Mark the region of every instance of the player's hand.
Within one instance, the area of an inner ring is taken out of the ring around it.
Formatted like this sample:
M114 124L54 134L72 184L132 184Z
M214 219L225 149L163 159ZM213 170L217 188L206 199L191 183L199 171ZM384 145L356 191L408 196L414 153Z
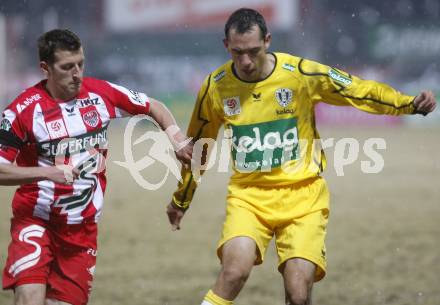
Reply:
M422 91L414 100L415 113L426 115L431 112L435 109L437 104L436 101L434 94L430 91Z
M180 230L180 223L182 218L183 218L185 211L175 205L173 201L171 201L169 205L167 207L167 213L169 221L172 227L172 231Z
M64 165L60 165L44 168L46 169L46 173L45 175L46 179L50 180L56 183L64 184L69 185L73 184L73 181L78 178L79 174L79 170L69 165L66 165L62 164Z
M193 150L194 145L190 138L187 138L186 136L179 132L175 137L177 143L178 143L179 147L176 147L175 150L176 158L181 162L183 166L187 169L191 167L191 162Z

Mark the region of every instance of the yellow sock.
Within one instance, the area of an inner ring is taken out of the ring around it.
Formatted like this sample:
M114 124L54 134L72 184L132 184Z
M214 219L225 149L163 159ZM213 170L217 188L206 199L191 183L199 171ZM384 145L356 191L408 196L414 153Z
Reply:
M205 295L204 300L201 305L233 305L233 302L224 299L215 294L212 290L209 290L207 294Z

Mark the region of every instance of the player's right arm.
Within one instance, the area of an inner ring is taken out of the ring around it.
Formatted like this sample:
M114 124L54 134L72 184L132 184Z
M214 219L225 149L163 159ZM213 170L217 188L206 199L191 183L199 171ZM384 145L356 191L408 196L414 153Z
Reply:
M89 78L88 81L101 90L113 107L112 112L114 118L143 114L151 117L167 135L174 148L177 159L186 166L189 166L192 151L192 147L187 139L180 129L174 117L171 112L163 103L156 99L149 97L145 93L131 90L123 86L100 80Z
M41 167L20 167L13 164L21 148L26 145L26 133L16 113L10 109L6 109L3 114L3 118L0 125L0 185L20 185L34 182L42 180L50 180L61 184L72 183L78 176L78 170L66 165L61 166Z
M42 180L50 180L56 183L65 184L71 184L73 180L78 178L79 173L78 169L72 167L67 165L62 166L40 167L21 167L11 164L4 163L0 163L0 185L20 185L24 184L31 183Z
M210 74L204 81L199 91L188 129L187 136L192 138L195 143L200 139L205 138L216 139L222 122L222 111L212 97L212 80ZM182 179L178 184L178 188L174 193L170 204L168 205L167 212L173 230L179 229L181 219L184 213L189 207L196 189L197 185L192 173L191 169L181 168ZM203 165L208 159L207 150L202 155L202 160L194 160L194 154L192 164L199 164Z

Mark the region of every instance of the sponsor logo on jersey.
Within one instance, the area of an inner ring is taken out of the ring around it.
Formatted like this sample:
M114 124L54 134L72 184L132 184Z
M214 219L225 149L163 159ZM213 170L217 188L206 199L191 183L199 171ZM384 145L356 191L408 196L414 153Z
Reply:
M232 132L232 156L235 167L239 170L265 170L278 167L288 161L297 159L299 152L297 124L296 118L291 118L287 119L279 120L255 124L245 125L229 125Z
M213 77L214 81L217 82L223 78L226 74L226 73L224 70L220 72Z
M62 119L58 119L56 120L50 121L46 123L47 128L51 139L55 139L67 136L68 135L67 132L66 128Z
M99 115L97 111L95 110L91 110L82 115L82 116L84 123L90 127L95 128L99 123Z
M293 97L293 93L291 89L285 88L280 88L275 91L275 95L276 99L277 100L279 105L283 107L287 107L291 102Z
M84 108L90 106L95 106L101 104L99 98L95 98L91 99L89 98L85 98L87 99L77 99L76 102L77 107L82 108Z
M95 257L97 256L97 252L98 252L97 250L92 248L88 248L87 253L89 255L91 255Z
M80 190L74 190L73 194L61 195L54 200L53 206L57 208L61 208L59 214L66 214L70 216L79 215L91 202L93 198L93 195L98 183L98 179L97 174L100 170L102 163L101 154L94 154L89 158L76 167L79 172L78 180L81 180L82 185L88 185L87 188Z
M352 80L350 78L343 75L339 72L334 69L330 69L328 72L328 74L331 78L339 83L341 83L347 86L351 84L352 82Z
M4 118L4 120L3 118L0 124L0 130L8 131L12 128L12 124L11 123L8 119Z
M103 128L98 130L81 135L76 137L68 138L40 143L38 143L38 151L41 156L46 157L53 158L57 156L68 156L79 153L84 152L92 148L105 148L107 144L107 128Z
M294 114L295 110L293 109L288 109L284 108L280 110L277 109L276 112L277 115L292 114Z
M76 114L75 110L76 104L72 105L66 105L64 108L67 113L67 116L70 117L75 116Z
M74 112L75 108L74 106L69 107L67 106L66 105L65 109L67 113L72 114Z
M261 101L261 92L259 93L252 93L253 101L257 102L260 101Z
M130 93L129 98L133 104L134 104L145 107L146 106L146 102L147 98L146 98L145 94L142 94L136 91L130 90L129 91Z
M282 68L292 72L295 70L295 66L292 65L287 63L284 63L282 66Z
M41 95L39 94L35 94L30 97L28 97L23 101L22 102L17 104L16 107L18 113L20 113L28 106L32 104L32 103L41 99Z
M240 101L239 97L228 97L223 100L224 107L224 111L227 116L229 116L236 115L241 113L241 108Z

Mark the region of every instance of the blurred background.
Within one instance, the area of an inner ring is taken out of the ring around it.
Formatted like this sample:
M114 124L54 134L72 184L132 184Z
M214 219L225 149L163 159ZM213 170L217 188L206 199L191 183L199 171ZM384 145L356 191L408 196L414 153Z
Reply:
M168 105L183 126L189 120L196 93L204 77L229 58L222 44L224 23L231 12L240 7L252 7L262 12L273 35L271 50L291 53L330 65L367 79L383 81L408 94L417 94L424 89L432 89L440 99L440 0L355 1L303 0L126 0L0 0L0 105L2 109L24 89L40 80L36 41L43 32L58 27L71 29L81 37L86 53L86 75L108 80L160 99ZM332 208L327 239L328 276L314 287L314 304L333 305L440 305L439 275L440 271L439 221L440 209L440 160L436 155L440 149L440 107L427 117L417 116L393 117L368 115L349 107L332 107L322 103L315 109L321 137L338 139L355 138L362 144L369 138L378 137L386 140L386 150L380 150L385 166L379 174L363 174L360 163L370 159L363 155L345 168L345 176L337 176L334 169L335 158L332 149L326 150L329 163L325 176L330 187ZM212 170L206 173L179 232L171 232L164 209L177 185L173 176L159 191L146 191L139 186L125 169L114 164L112 160L124 160L124 120L110 126L110 156L105 210L100 223L99 255L97 272L90 304L182 305L199 304L216 277L220 265L214 253L223 222L228 174ZM277 258L273 243L264 264L255 269L236 303L262 305L283 304L284 290L280 275L276 270ZM0 266L6 261L9 233L10 203L15 187L0 187ZM141 173L147 180L159 182L165 171L164 165L156 164ZM0 305L12 304L12 293L0 291ZM137 145L137 160L144 156L151 143Z
M22 90L40 79L36 46L36 40L43 32L58 27L71 29L82 38L87 58L87 74L136 89L163 100L176 111L178 116L187 119L185 104L193 103L195 93L204 77L228 58L222 43L224 23L231 12L240 7L254 7L262 12L273 35L272 51L287 52L337 67L364 78L384 81L409 94L416 94L419 90L427 88L437 91L440 83L440 0L352 1L298 0L132 0L83 0L69 1L47 0L2 0L0 6L0 105L5 106ZM372 123L397 124L401 119L368 116L351 109L322 106L317 110L318 122L336 124L342 120L346 123ZM435 120L431 117L423 123Z

